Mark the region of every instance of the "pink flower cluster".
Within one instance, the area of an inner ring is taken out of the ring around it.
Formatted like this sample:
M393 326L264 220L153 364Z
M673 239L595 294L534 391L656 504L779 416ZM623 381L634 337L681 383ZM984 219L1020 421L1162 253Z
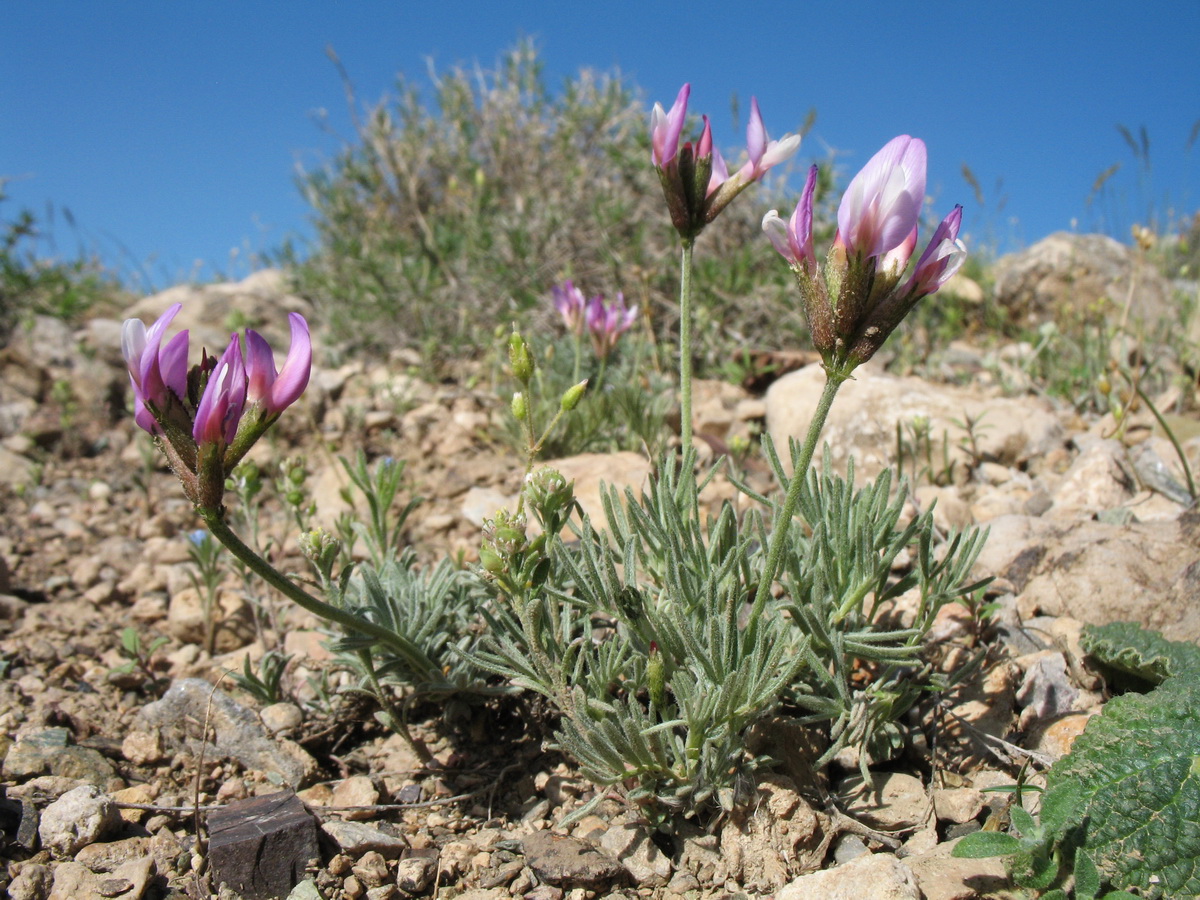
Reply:
M582 292L570 279L552 288L553 303L569 333L582 337L585 331L589 334L597 357L606 360L616 345L621 335L637 321L638 305L626 306L623 293L618 292L616 299L610 304L606 302L602 294L587 300Z
M157 438L192 499L202 505L212 505L217 483L223 484L224 475L307 386L311 372L312 348L308 326L302 315L290 312L291 344L282 368L277 370L270 345L257 331L246 329L244 358L238 334L233 334L224 352L217 360L205 354L198 366L188 369L189 334L185 329L164 343L165 332L182 307L177 302L148 328L140 319L127 319L122 326L122 347L134 394L135 422Z
M751 111L746 131L747 161L731 176L719 150L713 144L710 124L707 116L702 116L703 126L701 135L695 146L689 142L680 145L691 87L684 84L669 112L659 104L654 105L650 120L652 161L659 173L674 225L684 239L692 239L728 205L736 195L763 176L768 170L791 157L800 146L801 136L789 134L778 140L771 140L766 131L756 98L751 99Z
M920 298L937 291L962 266L967 250L958 238L963 210L958 205L939 225L906 282L901 283L918 241L918 224L925 196L927 157L923 141L903 134L886 144L852 180L841 200L837 218L837 233L825 264L817 262L813 233L813 206L818 167L810 168L800 201L787 223L772 209L763 219L763 229L778 252L791 264L800 286L814 343L829 366L852 367L869 359Z
M291 345L282 370L276 370L272 348L259 333L248 328L245 335L247 354L243 360L239 337L234 333L223 355L214 363L207 355L198 368L204 383L198 401L191 404L187 361L189 338L187 330L181 331L163 346L162 337L182 306L176 302L148 329L140 319L127 319L122 326L122 351L126 361L135 398L135 421L150 434L163 434L164 419L173 409L194 406L192 436L196 443L232 443L246 408L259 409L261 417L276 417L302 394L310 377L312 350L308 326L302 315L290 312Z

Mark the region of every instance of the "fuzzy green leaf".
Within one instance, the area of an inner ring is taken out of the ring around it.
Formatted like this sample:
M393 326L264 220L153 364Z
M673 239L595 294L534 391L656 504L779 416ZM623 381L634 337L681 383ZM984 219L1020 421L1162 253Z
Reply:
M1083 631L1081 642L1084 650L1104 665L1158 685L1168 677L1179 675L1189 672L1200 672L1200 648L1194 644L1167 640L1159 633L1128 622L1116 622L1100 626L1087 626Z
M1098 894L1101 886L1101 881L1099 871L1088 855L1080 851L1076 856L1074 867L1074 874L1075 890L1078 900L1090 900Z
M1068 836L1094 863L1113 886L1137 888L1148 898L1179 898L1200 895L1200 687L1190 678L1172 678L1148 695L1126 695L1112 700L1073 745L1072 752L1057 763L1047 775L1046 805L1057 803L1061 795L1079 792L1081 799L1077 812L1080 827Z
M951 855L955 857L972 859L1011 855L1019 851L1022 846L1021 841L1014 836L1005 833L988 831L978 831L964 836L954 847Z

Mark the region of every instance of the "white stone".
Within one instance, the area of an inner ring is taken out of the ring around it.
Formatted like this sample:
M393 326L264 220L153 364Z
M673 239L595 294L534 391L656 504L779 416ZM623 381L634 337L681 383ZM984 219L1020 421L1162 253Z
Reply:
M122 821L118 809L111 799L93 785L85 784L65 793L47 807L42 813L38 830L42 845L59 858L71 856L83 847L102 839L121 827Z
M870 854L857 857L844 865L799 877L776 894L777 900L865 900L921 900L921 893L912 870L904 863L893 856L885 854Z

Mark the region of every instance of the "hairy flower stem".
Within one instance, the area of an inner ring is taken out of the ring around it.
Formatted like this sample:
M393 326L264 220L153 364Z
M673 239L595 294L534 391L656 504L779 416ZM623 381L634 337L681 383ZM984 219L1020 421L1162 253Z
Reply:
M391 648L405 659L419 663L420 653L398 634L384 627L310 595L267 562L240 539L228 526L221 511L209 508L197 507L199 513L214 536L254 573L304 609L324 620L336 623L350 631L368 635Z
M573 336L573 348L574 358L573 365L572 384L577 384L580 380L582 365L582 352L583 334L581 330L577 330Z
M680 360L681 444L685 451L692 446L693 425L692 420L692 318L691 310L692 298L692 257L695 238L683 238L682 242L681 259L680 316Z
M791 525L819 438L835 397L842 383L850 377L850 368L832 369L826 366L827 379L820 399L809 425L808 431L792 474L784 501L775 520L775 527L770 541L767 561L757 588L746 630L750 632L755 627L770 594L770 588L778 572Z

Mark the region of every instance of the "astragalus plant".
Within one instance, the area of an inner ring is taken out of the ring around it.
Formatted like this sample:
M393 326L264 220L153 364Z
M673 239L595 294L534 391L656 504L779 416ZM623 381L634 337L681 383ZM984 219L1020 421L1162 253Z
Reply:
M960 265L966 250L958 240L959 207L941 223L908 279L903 278L915 248L925 183L925 146L907 135L891 141L850 184L839 210L839 232L825 260L817 262L812 236L815 166L789 224L769 212L763 226L796 275L815 346L821 353L828 382L803 444L792 448L785 466L768 439L764 445L784 494L779 499L749 492L759 505L741 516L727 499L715 515L704 515L700 491L713 472L696 474L690 424L690 301L694 238L754 179L797 147L798 138L769 142L756 106L748 129L747 160L732 178L713 146L707 117L699 142L680 145L689 91L685 85L669 114L657 106L651 119L652 155L682 247L680 382L684 453L662 457L646 491L605 497L606 531L575 510L571 486L550 469L529 478L519 510L488 521L481 558L497 599L479 663L550 700L562 715L557 740L595 782L610 786L653 818L738 804L750 770L770 761L750 758L744 746L748 727L790 702L805 721L823 727L829 740L821 764L850 744L864 748L859 761L890 756L904 743L899 720L922 693L945 685L922 660L922 642L939 608L976 588L967 577L984 539L977 530L936 547L931 510L900 526L904 497L892 493L890 474L856 491L849 476L811 470L812 457L837 390L877 349L919 298L936 291ZM886 601L911 589L917 593L916 614L907 628L886 623L881 615ZM903 550L916 561L902 578L892 573Z
M812 460L835 394L923 296L936 292L963 261L959 207L944 219L913 266L925 186L925 145L906 135L889 142L851 182L839 207L837 237L821 260L814 247L815 166L789 221L770 211L762 225L793 271L827 383L803 443L781 449L764 440L780 491L763 495L743 486L742 503L726 499L712 511L701 493L718 471L700 468L691 437L692 257L696 236L769 169L797 150L799 137L770 141L755 101L747 130L746 158L731 172L715 147L706 117L697 143L682 142L690 89L685 85L670 112L654 107L649 149L681 248L679 367L682 449L661 454L644 491L605 494L603 524L582 513L571 484L553 470L533 470L533 462L559 420L588 402L589 383L573 360L570 380L545 417L526 395L537 379L537 361L519 330L508 339L508 361L520 388L511 399L511 412L524 431L529 465L519 504L488 519L475 575L442 565L419 574L384 519L397 485L395 469L352 467L355 482L367 495L373 516L361 530L373 558L357 572L336 568L340 550L330 535L309 534L303 543L326 595L319 600L257 556L227 526L223 501L225 474L305 386L311 353L306 325L293 317L293 348L278 374L265 341L249 332L244 360L236 335L223 355L186 372L186 334L161 346L171 312L152 327L126 323L126 352L137 397L137 422L156 436L209 530L263 579L343 631L342 647L360 655L363 687L377 697L383 721L407 734L405 697L528 689L542 694L559 715L555 740L600 787L593 803L615 793L657 822L736 807L752 796L753 771L771 761L746 753L747 731L769 713L788 711L825 736L821 764L847 746L861 747L860 765L892 755L903 743L902 718L921 693L943 685L922 658L922 642L939 608L976 588L967 577L983 539L977 530L939 542L929 511L903 524L904 497L887 475L856 489L852 475L814 469ZM629 306L596 304L593 319L601 358L632 319ZM897 625L882 615L888 600L912 593L916 608L907 624ZM568 326L579 323L581 295L559 305ZM599 367L592 389L614 374Z

